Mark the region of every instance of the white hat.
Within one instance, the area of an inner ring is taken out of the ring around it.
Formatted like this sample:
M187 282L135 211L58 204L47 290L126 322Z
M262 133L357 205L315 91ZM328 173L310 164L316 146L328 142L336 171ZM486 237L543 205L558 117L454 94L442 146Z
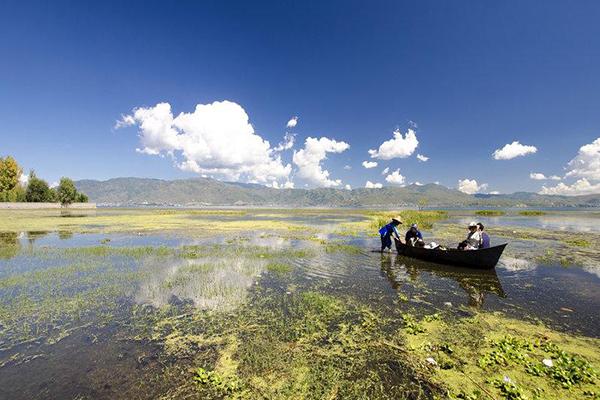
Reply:
M477 223L473 221L469 223L468 227L476 227L477 225Z

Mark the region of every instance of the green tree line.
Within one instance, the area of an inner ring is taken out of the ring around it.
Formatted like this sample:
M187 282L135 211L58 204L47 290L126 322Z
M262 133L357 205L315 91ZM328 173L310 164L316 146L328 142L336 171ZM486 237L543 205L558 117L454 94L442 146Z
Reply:
M78 192L72 180L65 177L61 178L59 185L55 188L51 188L46 181L37 177L33 169L30 173L26 185L21 183L21 179L23 172L21 168L13 157L8 156L4 158L0 158L0 202L59 202L64 205L66 205L76 202L88 202L88 198L84 193Z

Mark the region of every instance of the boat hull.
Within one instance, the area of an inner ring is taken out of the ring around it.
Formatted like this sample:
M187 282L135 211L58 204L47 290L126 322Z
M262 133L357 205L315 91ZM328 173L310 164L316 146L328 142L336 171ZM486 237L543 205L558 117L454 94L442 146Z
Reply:
M440 264L453 265L477 269L491 269L495 267L507 244L500 245L484 249L474 250L464 250L450 249L444 250L434 249L430 249L408 246L396 240L396 248L399 254L405 256L419 259Z

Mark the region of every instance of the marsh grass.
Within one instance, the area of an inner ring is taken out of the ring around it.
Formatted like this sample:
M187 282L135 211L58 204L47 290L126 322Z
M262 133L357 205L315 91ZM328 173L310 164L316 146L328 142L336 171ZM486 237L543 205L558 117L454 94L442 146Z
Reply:
M368 213L371 219L369 227L376 232L383 226L390 223L392 216L400 215L403 221L404 225L409 226L414 223L418 224L420 229L431 229L435 222L448 218L448 215L446 211L426 211L404 210L397 213L390 212L382 213L381 212L375 213Z
M502 216L506 214L506 212L501 210L479 210L474 212L476 213L474 214L481 216Z
M547 212L538 210L523 210L525 211L520 211L518 214L522 216L542 216L547 214Z

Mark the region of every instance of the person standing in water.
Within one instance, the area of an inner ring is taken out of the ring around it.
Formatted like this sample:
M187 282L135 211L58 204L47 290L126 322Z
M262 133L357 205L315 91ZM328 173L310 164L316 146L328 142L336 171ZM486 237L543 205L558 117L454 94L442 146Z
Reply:
M379 231L381 238L381 253L387 248L391 253L392 247L392 237L397 240L400 240L400 236L396 226L403 224L400 216L395 216L397 217L392 218L391 222L381 228Z

